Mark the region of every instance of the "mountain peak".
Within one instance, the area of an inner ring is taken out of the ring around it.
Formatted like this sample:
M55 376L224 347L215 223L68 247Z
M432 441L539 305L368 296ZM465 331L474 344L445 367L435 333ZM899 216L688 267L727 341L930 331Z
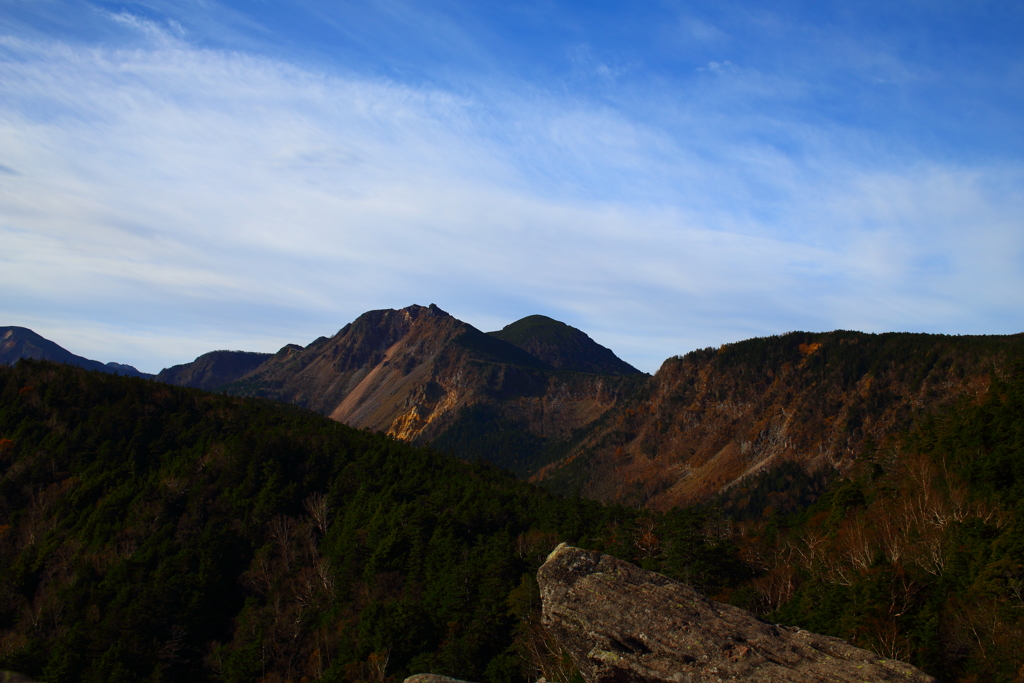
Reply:
M217 390L223 385L236 380L252 371L272 356L272 354L240 351L218 350L201 355L191 362L166 368L155 377L159 381L180 386L188 386L208 390ZM287 346L281 351L287 350Z
M142 373L132 366L113 362L105 363L78 356L27 328L15 326L0 327L0 365L13 365L21 358L45 360L68 364L91 370L142 377L153 377L146 373Z
M544 315L537 314L528 316L506 326L502 330L488 333L490 335L519 347L557 369L596 374L624 375L629 374L642 374L638 370L619 358L609 349L595 342L585 332Z
M431 303L428 307L417 304L413 304L396 311L393 309L384 309L380 311L371 311L368 313L385 313L396 312L403 315L408 320L414 320L423 317L453 317L441 309L435 304Z

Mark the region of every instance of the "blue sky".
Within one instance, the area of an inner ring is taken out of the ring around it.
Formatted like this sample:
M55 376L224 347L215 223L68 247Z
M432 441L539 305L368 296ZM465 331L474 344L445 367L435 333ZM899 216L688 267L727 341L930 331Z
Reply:
M635 3L509 2L66 2L62 0L0 0L0 325L25 325L83 356L131 363L151 373L218 347L268 351L331 334L365 310L433 303L486 331L538 312L578 326L633 364L652 373L666 357L698 348L797 329L1002 334L1024 332L1024 4L1000 2L667 2Z

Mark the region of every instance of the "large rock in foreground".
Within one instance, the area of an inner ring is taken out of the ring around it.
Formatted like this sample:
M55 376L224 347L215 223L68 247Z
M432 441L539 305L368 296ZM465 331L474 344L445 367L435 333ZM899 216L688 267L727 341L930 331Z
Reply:
M445 676L427 673L429 674L415 674L404 679L403 683L470 683L470 682Z
M0 670L0 683L37 683L34 680L14 672L4 670Z
M555 549L538 572L544 623L577 664L588 683L636 683L718 681L740 680L754 682L870 682L883 681L920 682L936 680L907 663L882 658L838 639L764 622L745 610L713 601L687 586L612 557L563 545Z

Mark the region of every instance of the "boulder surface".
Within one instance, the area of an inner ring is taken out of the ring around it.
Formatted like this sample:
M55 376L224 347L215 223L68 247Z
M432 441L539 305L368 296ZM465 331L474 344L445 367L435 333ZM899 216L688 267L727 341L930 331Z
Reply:
M0 683L37 683L34 680L14 672L4 670L0 670Z
M470 682L445 676L426 673L428 674L416 674L406 678L403 683L470 683Z
M745 610L711 600L689 586L609 556L560 544L538 572L544 624L575 661L587 683L681 683L738 680L767 683L842 682L871 683L883 681L930 682L937 680L908 664L885 658L837 639L763 621Z

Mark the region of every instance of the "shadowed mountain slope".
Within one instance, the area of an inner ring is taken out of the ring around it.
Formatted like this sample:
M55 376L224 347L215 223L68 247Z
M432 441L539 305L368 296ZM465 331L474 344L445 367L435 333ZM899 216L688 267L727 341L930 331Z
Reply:
M208 390L215 390L228 383L235 381L251 372L274 354L266 353L219 350L200 355L195 361L163 369L154 379L165 383Z
M609 375L642 374L638 370L619 358L609 349L598 344L583 332L566 324L542 315L530 315L499 330L488 334L518 347L558 369L578 372Z
M140 372L132 366L113 362L105 363L78 356L27 328L11 326L9 327L0 327L0 365L13 365L22 358L53 361L81 367L86 369L139 377L152 377L152 375Z

